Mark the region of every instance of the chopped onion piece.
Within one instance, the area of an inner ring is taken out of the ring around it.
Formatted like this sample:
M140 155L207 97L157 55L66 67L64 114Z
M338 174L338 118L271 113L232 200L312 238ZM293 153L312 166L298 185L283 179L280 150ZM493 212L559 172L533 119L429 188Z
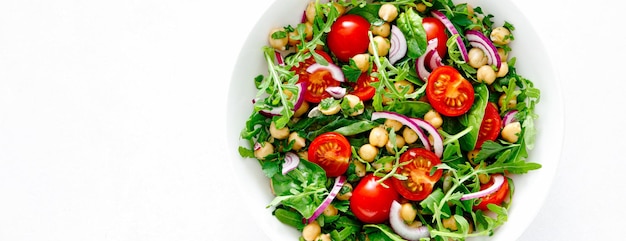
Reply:
M320 215L324 212L324 211L331 203L334 199L341 189L346 180L346 176L339 176L335 178L335 182L334 185L329 194L325 199L317 208L314 212L312 216L306 219L306 223L309 223L313 221Z
M391 228L400 236L405 239L412 241L416 241L422 238L426 238L430 237L429 230L427 226L423 226L413 227L406 224L400 215L401 204L394 200L391 205L389 220Z
M503 124L501 125L505 126L513 122L517 121L515 117L515 115L519 112L516 110L512 110L508 112L504 115L502 122Z
M408 117L394 112L382 111L377 112L373 112L371 118L372 121L378 119L382 119L380 118L395 120L399 122L413 130L418 136L420 140L423 144L425 149L431 151L431 146L426 136L422 130L419 126L415 121Z
M391 29L391 36L390 41L389 60L392 65L393 64L405 56L407 51L407 46L406 39L404 35L398 27L392 24Z
M313 73L319 70L325 70L329 72L331 74L332 78L340 82L345 82L345 78L343 72L340 67L334 64L330 63L327 64L329 65L322 65L318 63L315 63L311 65L305 70L309 73Z
M432 10L431 13L433 16L443 23L443 24L448 30L452 36L457 35L456 39L455 40L463 59L465 62L469 62L468 52L466 47L460 35L457 30L449 19L444 14L437 10Z
M436 128L426 121L418 118L411 118L417 125L425 130L433 137L433 141L432 146L433 144L434 153L440 158L442 158L443 154L444 147L443 144L443 138Z
M489 66L490 65L495 65L498 70L501 65L501 60L496 48L493 44L491 40L486 37L482 32L475 30L469 30L466 32L466 36L471 46L478 48L484 51L487 56Z
M282 115L281 113L284 108L283 106L278 106L280 107L276 107L269 109L263 109L259 111L261 114L267 117L278 116Z
M283 163L282 170L282 174L284 175L286 174L297 167L299 165L300 161L300 159L297 154L296 154L292 152L287 152L285 155L285 162Z
M460 199L461 200L466 200L480 198L493 193L497 191L502 185L504 183L504 179L505 177L501 174L495 174L490 177L493 179L493 185L483 190L476 192L468 194L463 195Z
M336 99L339 99L346 95L346 88L338 86L330 86L325 89L330 95Z

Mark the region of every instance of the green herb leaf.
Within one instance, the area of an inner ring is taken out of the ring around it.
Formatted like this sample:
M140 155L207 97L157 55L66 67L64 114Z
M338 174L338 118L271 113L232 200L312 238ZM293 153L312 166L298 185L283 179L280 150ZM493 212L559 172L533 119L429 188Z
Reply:
M407 54L410 58L417 58L424 54L427 46L427 42L426 33L422 25L422 17L418 13L413 10L413 8L409 8L408 10L400 14L397 19L397 26L405 36L407 40L407 45L408 49Z

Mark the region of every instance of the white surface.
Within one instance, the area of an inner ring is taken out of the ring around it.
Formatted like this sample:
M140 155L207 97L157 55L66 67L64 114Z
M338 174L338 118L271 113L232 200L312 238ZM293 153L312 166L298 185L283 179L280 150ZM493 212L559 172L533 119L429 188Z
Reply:
M197 1L149 0L95 2L61 0L57 1L0 1L0 240L264 240L260 231L237 201L224 145L226 86L236 57L235 53L256 20L270 4L270 0L244 1L243 6L233 7L225 1ZM529 227L520 240L599 240L613 238L622 225L626 212L620 206L626 186L619 176L626 165L621 149L626 131L620 121L626 82L617 58L626 55L620 42L619 8L607 0L591 3L580 1L515 0L544 39L559 71L566 105L566 135L562 158L552 190L534 223ZM592 16L585 15L591 7L598 7Z

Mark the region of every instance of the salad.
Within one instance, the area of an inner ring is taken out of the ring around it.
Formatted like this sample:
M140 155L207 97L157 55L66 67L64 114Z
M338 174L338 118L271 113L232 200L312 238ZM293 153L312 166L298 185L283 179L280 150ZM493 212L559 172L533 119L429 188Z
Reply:
M239 147L240 156L258 160L260 169L269 179L268 189L275 197L267 206L279 221L301 232L300 240L464 240L471 237L492 235L507 219L507 209L513 204L515 187L512 177L542 168L540 164L527 160L535 139L535 107L540 99L540 90L515 70L516 57L511 54L515 28L512 23L495 24L492 15L475 6L450 0L328 1L312 0L304 9L293 13L302 16L301 23L268 29L268 40L261 52L267 63L267 73L261 73L251 81L259 91L252 97L253 110L240 135L247 144Z

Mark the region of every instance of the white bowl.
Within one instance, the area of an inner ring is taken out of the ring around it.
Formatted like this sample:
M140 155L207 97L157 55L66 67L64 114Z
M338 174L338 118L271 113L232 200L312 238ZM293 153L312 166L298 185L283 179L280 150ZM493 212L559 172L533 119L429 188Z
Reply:
M517 57L516 65L518 73L534 82L541 91L541 99L536 109L539 116L536 125L538 131L535 148L530 153L528 160L542 164L542 168L514 178L516 187L513 204L509 211L508 221L496 231L494 236L481 239L482 240L516 240L532 221L541 207L549 190L560 159L563 140L564 122L564 110L558 77L541 39L534 30L522 12L509 0L490 1L484 0L467 0L454 3L468 2L474 6L480 6L484 12L493 14L496 25L508 21L515 26L515 40L511 43L512 51L511 56ZM302 19L298 9L304 9L309 0L276 0L265 12L249 34L238 57L231 81L228 96L227 133L229 160L237 176L240 197L246 202L251 215L270 240L296 241L300 235L298 231L279 222L266 207L273 197L269 188L269 183L256 160L240 158L238 148L241 144L239 135L252 110L251 100L256 92L253 82L253 78L268 71L261 50L266 41L268 32L271 28L291 24L295 25Z

